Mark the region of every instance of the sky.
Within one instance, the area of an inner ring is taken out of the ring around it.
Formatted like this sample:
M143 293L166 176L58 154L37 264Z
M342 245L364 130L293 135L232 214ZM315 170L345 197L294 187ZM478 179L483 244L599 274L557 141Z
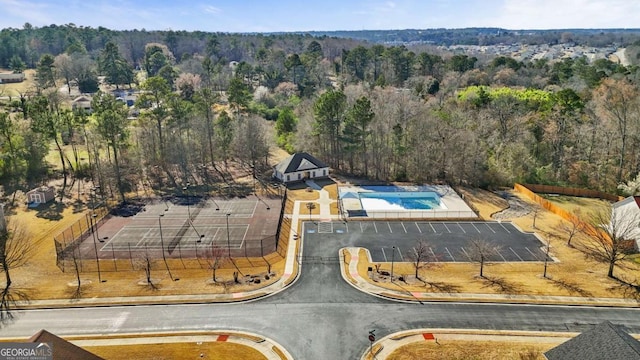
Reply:
M145 29L150 30L178 30L216 32L278 32L301 31L413 29L484 27L497 27L514 30L525 29L612 28L640 28L640 0L390 0L218 0L186 0L180 1L158 0L0 0L0 28L22 28L25 23L38 27L73 23L77 26L102 27L117 30Z

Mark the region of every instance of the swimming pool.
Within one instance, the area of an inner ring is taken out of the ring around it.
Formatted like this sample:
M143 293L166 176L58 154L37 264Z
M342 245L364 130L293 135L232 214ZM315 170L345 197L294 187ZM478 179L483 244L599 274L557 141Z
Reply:
M403 192L377 192L362 192L358 193L363 209L370 210L420 210L443 209L442 203L438 194L434 192L426 192L422 191L416 192L411 191Z

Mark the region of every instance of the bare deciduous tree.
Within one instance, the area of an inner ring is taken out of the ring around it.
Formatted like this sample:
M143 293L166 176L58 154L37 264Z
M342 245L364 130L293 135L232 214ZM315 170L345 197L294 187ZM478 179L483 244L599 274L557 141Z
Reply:
M420 240L412 250L410 254L410 259L415 270L415 278L420 280L419 274L419 270L427 266L429 262L433 260L430 252L430 248L429 243L423 240Z
M640 213L623 205L618 207L604 206L590 216L590 221L584 232L587 239L581 243L580 248L588 258L608 264L608 269L607 276L615 279L614 272L615 266L623 267L624 261L628 257L630 248L634 239L640 235L639 227L640 221Z
M5 283L0 294L0 322L8 320L12 318L11 310L16 301L27 298L25 294L19 290L11 288L12 282L11 275L11 271L26 264L33 253L34 247L25 226L15 221L5 223L3 212L0 210L0 272L4 274Z
M209 268L212 270L212 281L217 284L216 275L216 270L220 268L223 265L227 258L227 252L223 249L217 246L212 242L210 249L205 252L205 256L207 260Z
M558 229L562 232L567 235L567 246L572 246L571 242L575 236L579 233L583 232L585 228L585 223L580 219L581 213L579 209L578 209L573 212L573 215L568 221L561 221L558 226Z
M138 270L143 270L145 274L145 278L146 284L153 290L157 290L158 288L151 278L151 273L153 266L153 259L145 247L145 251L139 255L136 259L134 263L134 268Z
M466 254L469 258L469 260L477 263L480 265L480 269L479 276L484 278L484 274L483 270L485 262L490 260L491 256L498 254L500 247L496 245L485 239L478 238L471 240L470 245L470 251Z

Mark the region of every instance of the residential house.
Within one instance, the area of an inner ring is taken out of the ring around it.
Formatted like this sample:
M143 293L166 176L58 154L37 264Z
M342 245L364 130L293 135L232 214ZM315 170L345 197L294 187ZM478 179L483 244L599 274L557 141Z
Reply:
M620 325L615 325L608 321L604 321L590 330L586 331L571 339L551 349L544 353L545 359L551 360L640 360L640 342L634 338Z

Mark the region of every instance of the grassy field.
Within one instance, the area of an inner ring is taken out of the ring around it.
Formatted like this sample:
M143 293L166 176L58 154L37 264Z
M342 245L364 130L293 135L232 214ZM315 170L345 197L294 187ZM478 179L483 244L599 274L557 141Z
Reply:
M588 221L589 216L603 209L607 209L611 206L611 202L605 200L593 198L576 197L563 195L538 194L552 203L570 212L580 214L580 217L587 221Z

